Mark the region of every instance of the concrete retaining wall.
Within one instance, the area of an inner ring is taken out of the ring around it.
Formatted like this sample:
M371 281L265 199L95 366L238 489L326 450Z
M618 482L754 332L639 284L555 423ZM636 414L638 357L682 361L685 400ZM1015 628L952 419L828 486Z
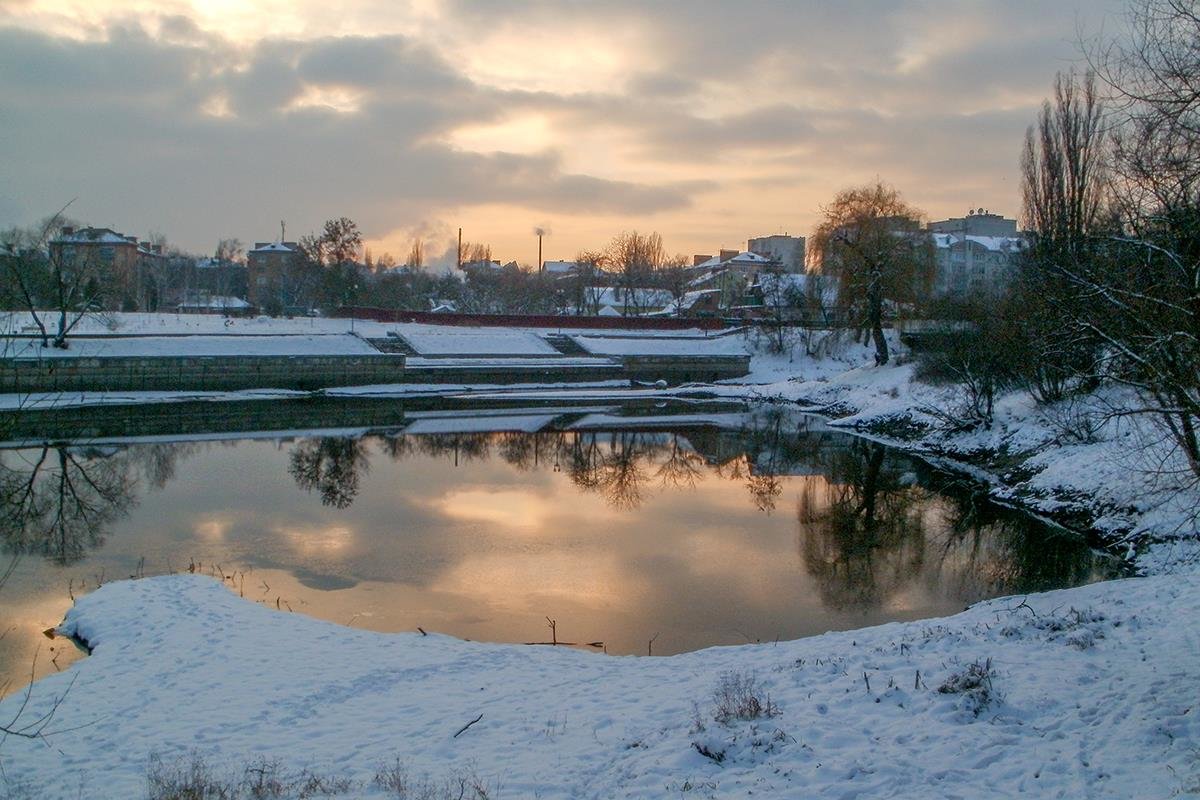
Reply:
M72 406L49 409L31 409L18 412L0 412L0 440L12 442L45 442L63 440L116 438L120 437L209 435L239 432L271 432L345 428L398 429L405 424L405 403L399 399L306 396L294 399L240 400L223 402L197 401L124 405Z
M285 356L121 357L69 357L38 359L0 359L0 393L79 391L213 391L264 388L307 390L338 386L404 382L404 356L396 354L365 355Z
M712 381L743 376L749 372L749 357L736 355L676 356L623 356L608 365L490 365L482 358L479 364L406 367L405 355L382 354L374 355L332 356L79 357L44 359L0 359L0 393L134 391L229 391L247 389L278 389L309 390L342 386L408 383L453 384L573 383L612 380L665 381L671 384Z

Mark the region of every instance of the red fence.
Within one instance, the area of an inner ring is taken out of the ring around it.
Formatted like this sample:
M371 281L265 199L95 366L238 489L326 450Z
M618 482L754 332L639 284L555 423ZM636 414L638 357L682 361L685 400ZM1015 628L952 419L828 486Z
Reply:
M727 327L723 320L708 318L667 318L488 314L468 314L393 310L374 307L355 306L341 308L331 313L336 317L391 322L409 322L438 325L590 329L621 330L678 330L691 329L718 330Z

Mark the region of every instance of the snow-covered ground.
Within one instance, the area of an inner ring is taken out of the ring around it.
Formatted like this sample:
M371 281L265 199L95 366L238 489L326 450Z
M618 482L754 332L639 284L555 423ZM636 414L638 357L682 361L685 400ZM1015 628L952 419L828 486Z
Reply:
M215 777L243 778L244 768L278 761L279 776L310 772L349 781L349 797L398 797L372 782L379 768L397 763L434 783L469 774L494 797L959 797L1166 798L1200 791L1198 686L1200 634L1192 621L1200 614L1200 578L1175 576L1112 582L1041 595L988 601L953 617L830 634L792 642L712 649L668 658L611 657L572 650L465 642L436 635L371 633L345 628L242 600L209 577L178 575L109 584L80 600L62 628L88 641L95 651L68 671L38 683L26 708L20 694L0 703L0 719L32 721L54 710L41 740L5 739L0 756L12 796L115 798L143 796L152 755L168 766L201 756Z

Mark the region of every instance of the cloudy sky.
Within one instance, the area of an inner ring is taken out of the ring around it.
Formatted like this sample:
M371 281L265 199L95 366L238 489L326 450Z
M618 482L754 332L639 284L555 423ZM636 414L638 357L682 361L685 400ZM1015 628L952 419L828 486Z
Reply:
M975 206L1012 216L1018 212L1017 161L1022 137L1056 72L1078 63L1078 39L1118 27L1123 5L1115 0L954 0L789 2L457 0L0 0L0 226L32 223L73 199L70 216L142 237L155 230L183 249L210 253L219 238L235 236L246 242L276 238L285 219L289 239L319 228L326 218L345 215L357 220L373 251L405 256L415 235L435 254L446 251L460 225L467 240L491 243L495 257L536 262L535 227L546 227L545 258L569 258L623 230L660 231L670 252L707 253L777 231L807 235L834 191L878 177L894 184L931 218L956 216Z

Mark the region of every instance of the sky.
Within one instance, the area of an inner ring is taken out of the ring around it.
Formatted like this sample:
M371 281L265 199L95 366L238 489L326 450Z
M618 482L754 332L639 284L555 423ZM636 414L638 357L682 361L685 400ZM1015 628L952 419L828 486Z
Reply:
M545 229L544 258L571 260L580 249L599 249L622 230L659 231L669 252L690 255L746 246L746 238L779 233L808 236L836 191L878 179L891 183L930 219L959 216L976 207L1015 218L1019 212L1018 161L1022 138L1058 71L1080 66L1080 42L1119 27L1124 5L1114 0L939 0L770 2L513 0L345 0L0 0L0 227L32 224L69 203L72 218L145 238L154 231L185 251L211 254L220 238L266 241L318 231L326 219L345 216L356 220L374 257L388 251L402 262L417 237L435 267L452 263L458 227L467 241L491 244L494 257L531 264L537 261L537 228Z

